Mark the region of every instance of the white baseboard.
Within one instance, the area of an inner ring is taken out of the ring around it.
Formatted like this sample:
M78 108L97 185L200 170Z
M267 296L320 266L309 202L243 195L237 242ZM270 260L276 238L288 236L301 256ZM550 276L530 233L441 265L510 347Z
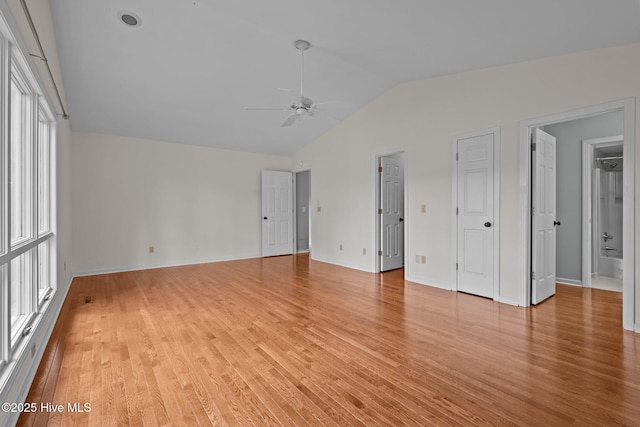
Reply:
M260 258L263 256L259 254L254 254L250 255L233 257L225 257L196 260L187 261L176 263L158 264L143 266L118 267L106 269L90 270L76 273L75 277L91 276L95 275L117 273L135 271L140 271L152 269L175 267L211 263L249 259Z
M500 297L494 301L501 303L514 306L520 306L519 300L516 298L502 297Z
M582 287L583 285L582 280L578 280L563 278L556 277L556 283L567 285L574 286Z
M445 284L434 280L426 279L419 279L414 277L406 276L405 280L416 283L421 285L428 286L440 289L452 291L452 288L450 284Z
M360 266L357 266L346 263L339 262L318 257L311 255L311 259L315 261L322 262L330 264L347 268L353 269L370 273L373 273L373 270L364 268Z

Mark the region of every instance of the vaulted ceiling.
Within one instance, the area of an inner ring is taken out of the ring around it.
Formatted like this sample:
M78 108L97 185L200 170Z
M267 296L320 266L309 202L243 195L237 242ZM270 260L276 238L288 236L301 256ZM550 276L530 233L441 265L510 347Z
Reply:
M640 4L638 0L301 0L50 0L72 129L236 150L283 155L292 154L395 85L409 81L567 53L640 41ZM300 92L300 52L293 47L296 39L306 39L313 45L305 54L305 94L316 102L339 101L319 106L322 112L315 117L304 117L289 127L281 127L290 111L249 111L245 107L287 107L292 104L291 94L279 88ZM132 12L140 18L140 26L129 27L117 18L121 11Z

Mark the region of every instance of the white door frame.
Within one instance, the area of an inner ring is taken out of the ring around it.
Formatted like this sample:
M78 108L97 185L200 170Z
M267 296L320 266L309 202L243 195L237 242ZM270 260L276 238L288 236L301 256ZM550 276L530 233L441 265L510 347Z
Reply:
M623 192L623 225L625 232L623 238L623 317L622 321L624 329L640 331L640 324L636 324L635 317L635 250L634 246L635 232L635 145L636 141L635 124L635 97L622 100L521 121L519 128L520 132L519 187L519 269L519 304L523 306L529 306L531 302L530 274L531 270L531 220L530 215L531 201L531 154L530 145L532 128L589 117L616 111L623 111L623 127L624 141L623 146L625 161L623 176L625 184Z
M373 194L374 205L372 211L374 215L374 229L372 246L374 249L373 253L374 261L374 273L381 273L381 259L379 255L381 238L381 219L378 211L381 202L380 197L381 184L378 169L380 158L404 153L404 183L403 187L404 195L404 249L404 262L405 266L404 277L408 276L406 267L408 258L407 253L409 238L409 233L408 233L410 217L408 213L408 152L407 147L383 152L380 152L373 155L372 163L373 179Z
M458 247L457 222L458 218L456 213L458 196L458 185L457 170L458 166L457 157L457 148L459 140L477 137L489 134L493 134L494 144L493 150L494 156L494 174L493 185L494 189L493 218L494 235L493 266L494 271L493 280L493 299L500 302L500 151L501 131L500 127L494 127L489 129L469 133L454 135L452 139L452 225L452 262L451 266L452 290L458 291L457 274L457 263Z
M593 238L592 233L593 229L592 224L592 187L593 183L592 175L592 171L594 159L594 152L596 148L623 145L624 135L617 135L615 136L583 140L583 156L582 169L583 173L582 182L582 287L591 287L592 253L593 249L592 240Z

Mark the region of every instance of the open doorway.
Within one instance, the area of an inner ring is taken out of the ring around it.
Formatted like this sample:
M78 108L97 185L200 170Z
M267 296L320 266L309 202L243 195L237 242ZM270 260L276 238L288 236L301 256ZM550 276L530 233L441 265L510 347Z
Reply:
M583 243L583 286L622 292L623 253L622 238L624 231L622 212L623 202L624 164L623 135L591 139L583 141Z
M294 183L295 213L294 217L295 225L295 242L294 253L301 253L310 252L311 247L310 216L310 170L298 171L294 173Z
M393 270L404 267L405 261L405 169L406 157L404 151L376 156L376 199L376 228L375 232L376 240L376 271L381 272Z
M623 148L625 162L622 210L622 220L625 231L622 237L622 250L625 255L622 263L623 323L624 329L633 329L635 322L635 288L633 279L635 275L634 252L635 220L634 216L635 122L635 100L630 99L542 117L521 122L520 127L520 244L520 304L526 307L536 302L533 298L537 275L535 269L534 254L545 255L549 253L540 247L538 236L543 234L535 234L535 208L533 198L538 197L545 197L545 193L537 194L539 187L534 178L532 161L535 154L533 137L537 129L553 132L553 126L573 121L601 116L617 112L621 114L624 139ZM573 217L556 218L558 225L581 223L582 215ZM582 242L579 251L562 251L576 257L582 257ZM548 260L555 264L556 260L555 255ZM558 170L565 169L563 164L558 164ZM577 159L581 162L582 155L578 154Z

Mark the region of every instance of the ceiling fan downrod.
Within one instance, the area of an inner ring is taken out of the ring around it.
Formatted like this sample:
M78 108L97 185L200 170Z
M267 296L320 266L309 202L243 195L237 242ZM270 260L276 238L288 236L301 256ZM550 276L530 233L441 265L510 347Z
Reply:
M304 40L295 40L294 45L297 49L301 51L301 74L300 93L301 99L304 95L303 89L304 79L304 52L309 49L311 45L308 41Z

